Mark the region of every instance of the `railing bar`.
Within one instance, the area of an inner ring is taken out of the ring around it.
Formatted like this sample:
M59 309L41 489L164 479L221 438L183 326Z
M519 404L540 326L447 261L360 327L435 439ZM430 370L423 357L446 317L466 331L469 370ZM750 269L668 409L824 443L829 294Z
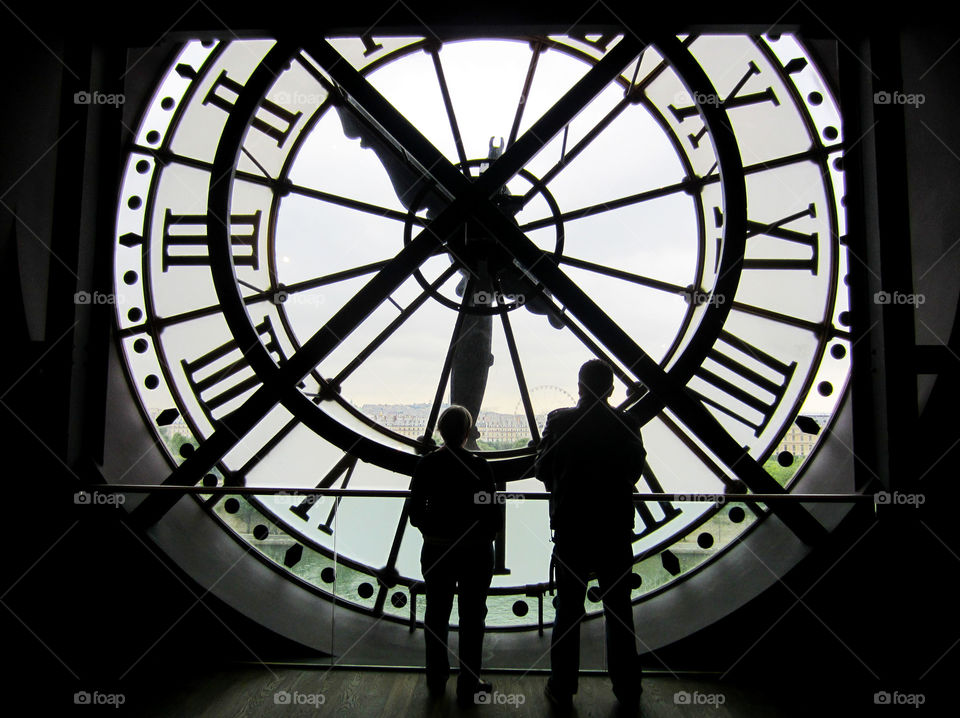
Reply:
M98 493L143 493L166 492L207 495L222 494L245 495L279 495L300 496L307 495L388 498L406 498L410 495L408 490L354 489L341 489L306 487L187 486L130 484L122 485L98 484L85 487L81 492ZM711 503L762 502L769 503L780 501L807 503L846 503L866 501L884 503L873 494L770 494L736 493L638 493L633 495L633 501L654 502L661 501ZM545 492L498 492L498 500L547 500L551 494ZM87 503L81 497L76 503Z

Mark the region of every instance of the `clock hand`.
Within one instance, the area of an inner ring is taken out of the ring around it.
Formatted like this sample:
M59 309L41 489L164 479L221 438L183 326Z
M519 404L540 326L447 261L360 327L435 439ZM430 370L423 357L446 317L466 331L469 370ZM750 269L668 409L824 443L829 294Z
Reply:
M478 450L477 440L479 432L476 426L481 409L489 372L494 360L491 350L492 344L492 315L467 312L462 323L453 356L450 386L451 403L461 405L469 410L474 422L466 447L471 450ZM481 271L478 278L472 283L477 289L462 299L464 312L467 308L487 305L493 295L493 283L487 272Z
M360 147L372 150L386 171L401 204L408 210L426 208L428 217L432 218L449 203L431 188L433 182L408 162L404 161L394 148L372 127L363 121L352 111L342 103L335 103L334 107L341 122L345 136L351 139L360 139ZM417 207L411 207L420 193L424 194Z

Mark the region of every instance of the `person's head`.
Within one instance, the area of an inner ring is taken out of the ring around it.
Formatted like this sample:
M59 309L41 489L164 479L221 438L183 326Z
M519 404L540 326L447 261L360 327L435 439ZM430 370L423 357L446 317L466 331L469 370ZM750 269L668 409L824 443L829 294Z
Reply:
M452 405L441 413L438 422L438 429L445 445L458 448L464 446L473 423L472 415L465 407L458 405Z
M613 392L613 371L609 364L599 359L591 359L584 363L579 370L579 391L581 399L586 399L590 401L599 401L606 400Z

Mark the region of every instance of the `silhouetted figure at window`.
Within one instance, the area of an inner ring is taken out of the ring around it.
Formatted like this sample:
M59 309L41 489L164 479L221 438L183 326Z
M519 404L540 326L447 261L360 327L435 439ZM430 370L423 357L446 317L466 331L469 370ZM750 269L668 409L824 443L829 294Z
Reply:
M578 688L580 633L579 624L584 615L584 600L590 575L596 574L603 599L608 668L614 692L621 703L634 709L639 702L641 672L636 647L630 594L634 516L633 491L644 465L645 454L637 419L607 404L613 389L612 367L600 360L589 360L579 371L579 401L576 407L555 410L548 415L536 461L536 474L550 492L550 515L554 538L554 557L557 591L557 609L551 644L551 676L545 689L548 699L558 707L568 709Z
M460 672L457 683L457 699L462 704L473 704L476 692L492 692L492 686L481 681L480 674L487 592L491 581L494 564L493 541L502 521L494 499L494 480L488 462L464 449L473 422L469 410L454 404L440 415L438 428L444 443L443 447L421 458L412 477L410 503L410 523L420 529L424 539L421 557L421 566L426 588L425 633L427 684L432 695L442 694L450 671L447 642L450 615L455 591L458 595Z

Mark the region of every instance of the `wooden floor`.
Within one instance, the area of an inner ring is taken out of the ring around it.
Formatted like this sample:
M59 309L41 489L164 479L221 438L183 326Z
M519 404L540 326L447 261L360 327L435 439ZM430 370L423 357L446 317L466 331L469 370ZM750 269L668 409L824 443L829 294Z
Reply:
M265 666L241 666L189 677L176 685L155 686L141 695L130 695L118 715L152 717L188 716L194 718L246 717L250 718L352 716L375 717L494 716L539 717L555 715L543 694L545 675L490 674L485 677L494 684L496 704L459 709L454 699L455 676L448 682L446 694L437 700L428 695L423 672L412 672ZM878 706L873 705L872 695L858 689L841 711L837 696L819 696L799 687L763 691L713 680L645 676L639 714L647 718L671 718L679 716L701 718L808 718L812 715L874 715ZM582 677L572 716L613 718L623 716L606 677L593 675Z

